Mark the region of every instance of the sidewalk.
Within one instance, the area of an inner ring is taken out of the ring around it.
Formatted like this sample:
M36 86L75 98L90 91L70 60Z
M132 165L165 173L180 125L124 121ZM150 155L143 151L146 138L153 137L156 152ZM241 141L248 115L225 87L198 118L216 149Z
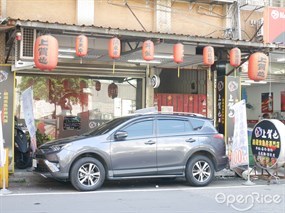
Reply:
M46 181L53 181L53 179L51 178L46 178L38 174L31 171L30 170L32 169L15 169L15 170L14 174L10 174L9 177L9 186L18 185L22 184L23 185L37 185L45 180ZM225 169L215 173L215 176L218 177L234 177L236 176L234 172L230 170Z
M60 182L52 178L46 178L40 175L29 170L22 170L16 169L14 174L10 174L9 179L9 186L6 188L14 194L29 193L37 193L70 191L74 191L74 189L69 182L65 183L64 182ZM228 186L241 185L247 181L237 176L233 171L226 169L220 171L215 173L215 179L213 185L218 186ZM141 180L140 181L134 180L128 180L131 181L127 183L122 181L106 181L104 189L110 189L118 188L118 189L130 187L135 187L140 188L146 186L150 186L155 183L156 185L156 180L152 179L150 181L146 180L145 181ZM251 178L254 183L260 185L281 184L285 184L285 179L283 175L277 182L274 177L268 182L268 177L256 176L252 174ZM178 179L177 182L173 183L161 181L158 184L176 187L185 186L184 179Z

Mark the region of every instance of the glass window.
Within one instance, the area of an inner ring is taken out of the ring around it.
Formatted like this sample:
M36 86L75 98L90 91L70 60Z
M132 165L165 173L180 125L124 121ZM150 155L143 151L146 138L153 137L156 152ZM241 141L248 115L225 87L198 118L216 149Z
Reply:
M193 127L194 130L198 130L202 129L203 125L204 125L205 121L197 119L191 119L191 123Z
M285 5L285 0L271 0L270 5L274 7L284 7Z
M187 133L191 132L193 130L188 120L170 119L159 119L157 124L158 130L158 134L162 135L169 134Z
M153 136L153 120L143 120L145 121L140 121L133 124L123 129L125 131L129 134L128 135L127 139L136 138L143 138Z
M107 132L114 126L105 126L93 132L97 128L103 124L113 119L132 114L137 109L142 108L142 97L143 79L130 77L124 78L112 76L112 80L102 77L95 79L83 76L77 77L62 76L30 75L19 75L15 78L17 79L15 113L20 123L24 123L24 109L22 105L21 98L22 92L31 86L33 87L33 109L36 126L40 133L47 136L42 138L54 139L63 138L75 135L80 135L92 131L91 134L102 134Z

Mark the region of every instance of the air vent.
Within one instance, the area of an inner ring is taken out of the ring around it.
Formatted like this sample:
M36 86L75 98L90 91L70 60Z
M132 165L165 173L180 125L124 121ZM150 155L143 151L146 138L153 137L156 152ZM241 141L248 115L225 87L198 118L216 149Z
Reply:
M33 54L34 44L36 36L36 30L34 29L28 29L22 28L21 30L22 32L23 38L21 42L20 49L20 59L33 59Z

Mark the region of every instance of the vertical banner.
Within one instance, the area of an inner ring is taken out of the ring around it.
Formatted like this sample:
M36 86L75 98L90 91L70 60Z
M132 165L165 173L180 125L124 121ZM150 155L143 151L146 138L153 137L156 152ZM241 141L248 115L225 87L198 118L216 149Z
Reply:
M36 138L36 129L34 120L33 105L33 91L31 87L30 87L24 91L21 96L22 100L22 104L24 115L25 122L31 138L31 148L34 153L37 147Z
M1 119L2 123L3 137L5 144L4 143L4 148L8 148L9 151L8 156L9 159L13 159L13 150L14 134L13 136L14 122L13 111L14 107L13 103L14 97L14 74L11 70L11 66L4 65L0 66L0 111L2 111ZM14 167L13 160L9 161L9 171L13 171Z
M281 91L281 99L280 97L281 103L281 112L285 112L285 91Z
M227 154L230 160L231 154L231 147L233 138L234 120L234 111L232 107L233 105L239 101L240 101L241 91L239 84L240 86L240 79L239 77L227 76L220 76L217 80L217 102L216 100L217 106L217 128L219 132L220 133L225 135L225 139L227 144Z
M217 105L216 107L217 111L216 115L217 127L218 132L222 134L225 134L225 97L225 76L221 76L217 78L217 87L216 85L217 91L217 99L216 101Z
M5 163L6 156L4 146L3 130L2 127L2 111L0 111L0 167L4 167Z
M233 105L234 113L235 114L234 119L234 130L232 147L231 154L230 168L232 169L241 166L248 165L249 163L249 156L248 143L247 128L247 124L246 105L245 100L243 100Z

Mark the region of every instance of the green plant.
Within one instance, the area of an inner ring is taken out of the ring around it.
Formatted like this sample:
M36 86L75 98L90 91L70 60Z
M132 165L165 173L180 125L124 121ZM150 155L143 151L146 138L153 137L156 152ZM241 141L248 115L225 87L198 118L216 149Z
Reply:
M51 140L51 139L47 134L43 133L43 134L37 129L36 133L37 147L38 147L43 144Z

